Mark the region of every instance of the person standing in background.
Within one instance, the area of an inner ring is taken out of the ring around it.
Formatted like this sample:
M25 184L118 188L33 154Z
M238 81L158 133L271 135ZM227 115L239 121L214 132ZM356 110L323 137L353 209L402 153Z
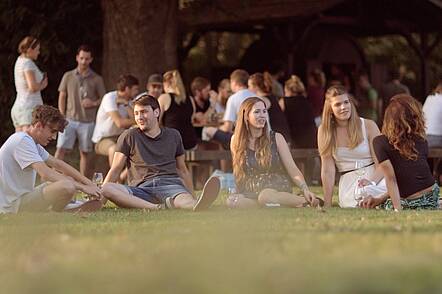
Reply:
M148 81L146 86L147 94L152 96L157 99L159 98L159 97L163 92L163 79L162 75L158 74L153 74L149 76Z
M313 114L315 118L315 122L317 127L320 125L321 121L322 109L323 109L326 80L325 75L323 71L319 69L315 69L310 71L308 75L307 82L307 96L311 103L313 107Z
M48 81L46 74L41 72L40 70L34 62L38 57L40 53L40 41L32 36L26 36L20 43L18 47L18 51L20 55L17 59L14 68L14 77L17 96L11 111L11 116L16 132L25 131L30 126L32 119L32 112L35 106L44 104L43 103L41 91L47 87Z
M63 133L59 133L55 158L63 160L66 152L73 149L76 140L78 137L80 154L80 171L82 175L89 176L88 157L92 150L92 137L94 129L97 110L105 93L104 83L102 77L93 71L90 67L93 57L92 50L86 45L82 45L78 48L76 58L77 64L77 68L65 73L59 86L59 96L58 107L61 113L66 116L69 123Z

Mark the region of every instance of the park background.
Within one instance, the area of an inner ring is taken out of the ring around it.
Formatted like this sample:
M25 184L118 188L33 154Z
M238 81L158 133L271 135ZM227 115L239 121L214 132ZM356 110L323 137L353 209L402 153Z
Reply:
M130 211L109 206L96 214L40 214L0 215L0 281L3 293L328 293L438 293L442 291L442 216L439 211L405 211L399 214L387 211L330 208L326 210L277 208L246 211L228 210L222 206L224 192L211 210L196 214L180 211ZM177 68L181 70L187 84L196 74L209 77L214 85L234 68L242 67L252 72L265 69L275 59L286 61L286 76L293 72L305 78L308 68L337 63L351 71L364 66L378 84L385 80L388 67L402 68L403 80L416 98L423 101L442 74L442 2L437 0L272 1L268 0L209 1L205 0L156 0L48 1L1 0L0 5L0 115L3 124L0 133L2 143L13 131L9 112L15 98L13 71L19 41L29 33L42 40L42 52L37 64L49 75L49 87L42 92L45 102L56 106L58 85L63 73L75 66L75 51L80 44L89 43L96 53L92 67L104 77L107 90L111 90L119 73L133 73L144 83L150 73ZM316 193L321 194L320 187L313 187Z

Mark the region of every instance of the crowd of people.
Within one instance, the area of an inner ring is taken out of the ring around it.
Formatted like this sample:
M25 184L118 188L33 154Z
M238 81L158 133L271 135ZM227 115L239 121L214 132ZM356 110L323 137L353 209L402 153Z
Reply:
M92 197L72 210L97 211L109 200L119 207L155 210L176 208L196 211L209 208L220 192L220 179L214 176L208 178L199 197L194 192L193 181L185 161L185 150L198 150L209 140L231 151L236 190L229 191L226 203L229 208L246 208L260 206L304 207L331 206L336 174L339 173L338 200L340 207L382 208L395 210L408 209L437 209L439 205L439 187L432 175L427 159L429 147L442 147L442 81L422 106L400 82L399 77L392 71L391 79L381 91L381 95L371 86L367 72L359 73L357 91L351 92L347 80L334 71L327 86L325 74L317 68L307 74L307 87L298 76L292 75L282 85L275 75L266 72L250 74L245 70L236 69L213 90L208 78L196 77L190 83L190 96L178 70L150 75L143 93L138 79L130 74L121 75L115 85L115 90L106 93L103 78L92 70L93 52L86 44L79 47L76 55L77 67L65 73L59 85L58 109L43 103L41 92L48 84L48 76L34 64L40 52L40 42L35 37L25 37L18 46L19 56L15 64L14 73L17 95L10 115L16 131L0 148L0 212L66 210L78 190ZM318 148L321 160L321 167L313 161L302 162L320 170L323 192L323 199L311 192L304 176L291 156L291 148ZM110 168L102 184L93 183L90 179L93 154L106 156ZM77 141L81 165L78 171L63 161L66 153L73 149ZM57 143L54 157L43 148L56 138ZM301 194L292 193L295 185L300 188ZM36 186L37 173L42 183ZM382 118L382 133L378 126Z

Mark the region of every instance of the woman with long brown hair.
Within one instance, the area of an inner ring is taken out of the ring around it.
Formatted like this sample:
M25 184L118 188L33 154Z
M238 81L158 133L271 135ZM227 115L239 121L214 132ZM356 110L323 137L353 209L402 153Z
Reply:
M425 133L425 123L422 111L422 105L414 98L406 94L400 94L392 97L385 113L382 130L382 135L376 137L373 141L374 150L381 169L386 179L388 192L378 198L368 197L362 202L362 206L368 208L372 208L380 205L382 208L399 210L404 209L437 209L439 205L439 187L435 182L427 162L428 150L428 146Z
M335 181L335 165L341 174L339 185L339 205L342 207L354 207L358 206L358 202L364 195L355 193L364 189L366 195L378 195L384 193L386 190L381 171L377 168L372 143L373 138L380 134L378 127L373 121L365 119L359 117L352 99L343 86L332 86L326 92L322 118L322 122L318 130L318 145L322 163L321 168L321 177L323 186L325 206L331 206L332 202L333 189Z
M183 142L184 148L187 150L195 148L197 144L197 136L192 124L192 118L195 112L195 107L191 99L187 97L183 82L181 76L177 70L167 71L163 76L163 82L165 94L162 94L158 99L161 111L160 116L160 124L163 126L173 128L180 132Z
M257 206L257 204L264 206L271 204L293 207L301 207L307 204L317 206L319 201L314 194L310 192L302 174L294 162L287 144L282 135L269 130L267 109L263 99L256 97L246 99L241 105L236 123L236 127L231 142L231 149L233 160L233 170L239 194L230 195L227 200L227 205L232 208L245 208ZM304 197L292 194L293 182L301 188Z

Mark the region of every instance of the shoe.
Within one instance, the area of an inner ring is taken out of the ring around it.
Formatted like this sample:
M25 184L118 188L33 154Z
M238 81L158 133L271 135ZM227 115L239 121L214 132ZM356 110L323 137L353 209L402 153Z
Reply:
M219 193L220 189L220 181L218 177L212 177L210 178L209 178L204 187L202 193L194 207L193 206L193 211L200 211L209 208L211 205L216 199Z
M97 199L93 199L82 203L77 203L76 201L75 205L71 205L71 203L66 206L64 210L66 212L74 213L83 212L94 212L102 208L103 205L101 201Z

